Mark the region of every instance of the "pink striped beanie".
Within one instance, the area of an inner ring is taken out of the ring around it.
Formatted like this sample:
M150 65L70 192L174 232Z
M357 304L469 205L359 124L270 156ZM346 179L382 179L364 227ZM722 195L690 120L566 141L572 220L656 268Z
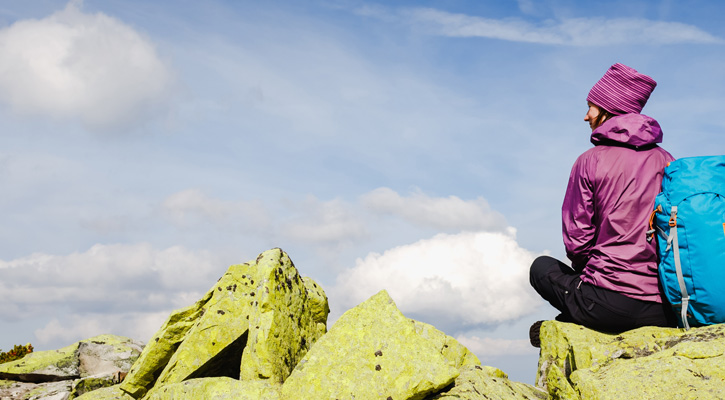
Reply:
M631 113L640 113L657 84L651 77L640 73L634 69L620 63L616 63L610 67L604 75L592 88L587 97L588 101L598 106L615 115Z

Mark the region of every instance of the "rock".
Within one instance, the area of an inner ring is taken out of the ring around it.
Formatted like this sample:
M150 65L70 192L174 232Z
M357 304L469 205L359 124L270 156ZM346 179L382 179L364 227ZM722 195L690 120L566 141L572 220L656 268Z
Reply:
M134 398L124 391L120 389L120 385L113 385L115 386L106 387L89 392L82 395L76 398L76 400L134 400Z
M12 383L0 385L0 398L6 398L6 393L13 392L7 398L40 399L63 399L72 398L86 391L117 383L118 372L125 373L142 352L142 343L127 338L113 335L100 335L95 337L77 342L62 349L29 353L22 359L0 365L0 376Z
M42 382L70 380L93 375L114 373L120 371L127 371L142 351L142 344L128 338L112 335L102 335L78 342L58 350L31 352L21 359L11 362L0 364L0 379L38 383Z
M82 341L79 344L78 352L80 377L83 378L94 376L103 376L115 374L120 371L127 372L142 352L144 345L140 342L131 339L114 335L100 335L93 338Z
M185 399L246 400L280 400L280 391L281 385L268 380L264 380L242 381L226 377L220 377L216 378L209 378L193 379L152 389L143 400L168 400Z
M117 374L108 373L104 374L91 376L79 379L72 382L72 388L70 399L75 398L92 391L107 387L113 386L119 383Z
M533 400L531 399L543 400L548 399L548 394L544 391L533 386L517 382L510 381L503 372L495 368L487 368L475 365L468 365L461 370L461 374L456 379L453 387L442 393L432 397L427 398L427 400L452 400L456 399L463 400Z
M317 336L319 337L325 334L327 330L327 320L330 310L327 297L324 291L315 281L308 277L302 277L307 294L311 313L313 319L317 325Z
M204 312L204 307L214 293L210 291L201 299L191 306L173 312L155 335L131 368L120 388L136 398L140 398L151 388L162 371L166 366L176 350L190 329L196 324L197 320Z
M344 313L326 335L321 338L296 367L282 387L282 399L393 399L397 400L412 399L423 399L427 395L436 393L452 383L459 373L441 353L441 349L431 340L423 337L416 330L416 324L403 316L387 293L383 290L358 306Z
M466 366L481 366L480 360L464 346L453 338L440 331L431 325L411 319L416 333L430 342L448 362L450 366L459 369Z
M0 380L0 399L58 399L63 400L69 398L71 390L71 381L57 381L37 384L33 383L5 380Z
M537 379L537 386L547 389L553 399L607 399L640 398L675 399L688 398L709 399L722 398L721 392L725 384L725 325L716 325L685 330L673 328L644 327L619 334L607 334L591 330L578 325L547 320L542 326L541 333L542 344Z
M249 336L241 361L240 380L266 379L282 384L312 345L326 332L326 323L329 310L326 296L320 287L310 279L303 280L286 253L278 248L261 254L257 259L256 265L250 265L251 270L256 273L260 282L256 287L259 304L255 303L254 313L250 317ZM315 289L308 291L307 284Z
M56 381L75 379L80 377L78 354L79 343L78 342L58 350L40 351L30 353L21 359L6 363L0 364L0 379L37 383L41 382Z
M324 292L313 280L303 280L286 253L279 249L273 249L263 253L254 261L238 265L232 265L208 293L195 305L174 313L154 337L120 388L138 399L153 387L172 384L195 378L212 377L227 377L246 380L268 380L279 383L283 382L310 347L325 332L326 320L329 309Z

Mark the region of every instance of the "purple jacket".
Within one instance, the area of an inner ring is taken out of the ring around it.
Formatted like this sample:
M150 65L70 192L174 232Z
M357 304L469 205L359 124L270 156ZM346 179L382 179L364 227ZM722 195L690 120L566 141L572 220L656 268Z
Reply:
M662 142L662 131L656 120L642 114L625 114L610 118L592 133L591 142L596 146L582 154L576 161L572 169L562 208L563 238L568 257L576 270L582 270L582 281L641 300L661 302L657 273L657 260L655 244L646 242L646 232L655 197L660 191L664 167L674 158L666 151L655 144Z

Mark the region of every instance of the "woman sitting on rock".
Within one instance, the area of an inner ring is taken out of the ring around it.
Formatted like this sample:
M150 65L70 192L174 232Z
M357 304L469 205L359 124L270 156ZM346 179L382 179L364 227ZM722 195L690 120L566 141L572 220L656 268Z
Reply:
M541 256L534 261L530 270L530 282L535 290L561 312L556 320L576 323L604 332L619 332L645 326L676 327L675 316L663 298L658 282L656 244L647 242L646 233L655 197L660 190L664 167L674 158L656 144L662 141L662 131L657 121L640 113L656 84L652 78L622 64L614 64L592 88L587 98L589 108L584 119L592 128L591 141L595 146L579 156L572 169L562 208L563 239L571 267L551 257ZM538 347L538 322L530 329L532 344Z

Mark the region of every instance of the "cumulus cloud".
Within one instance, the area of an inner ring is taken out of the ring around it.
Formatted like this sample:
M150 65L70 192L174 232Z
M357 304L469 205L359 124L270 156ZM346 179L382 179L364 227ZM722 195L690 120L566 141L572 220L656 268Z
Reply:
M398 215L411 223L445 231L454 230L476 230L503 231L507 226L504 216L492 210L486 200L480 197L474 200L463 200L455 196L450 196L445 198L428 196L418 191L407 197L403 197L391 189L382 187L362 196L362 204L372 211L377 213Z
M151 245L143 243L128 245L95 245L86 251L67 255L35 254L9 261L0 261L0 303L14 305L0 309L0 317L7 320L16 319L34 314L51 313L58 307L69 307L76 312L104 312L113 313L135 311L153 312L186 306L200 297L210 284L223 274L224 270L214 263L215 258L207 252L195 252L176 246L161 250L154 249Z
M391 249L381 254L373 253L357 261L354 267L338 276L335 286L328 292L333 300L333 307L337 303L346 308L352 307L382 289L386 289L404 314L413 318L419 318L447 330L458 330L466 326L483 326L516 319L534 311L541 301L528 284L528 268L535 255L517 245L514 234L486 232L465 232L457 234L442 234L410 244Z
M153 112L159 110L168 98L172 80L170 70L160 58L151 42L125 23L102 13L90 14L82 12L82 1L71 1L65 9L42 19L22 20L0 30L0 100L18 113L79 120L87 127L94 130L115 130L134 125L150 117Z
M385 11L378 9L357 10L360 15L371 16L390 21L391 15L399 15L399 20L435 35L455 37L481 37L512 41L555 45L594 46L632 44L671 44L694 43L719 44L724 43L723 39L706 32L695 26L677 22L657 21L639 18L572 18L557 20L549 20L536 24L517 18L494 19L448 12L430 8L411 8L399 10L398 12ZM519 8L524 12L530 13L534 12L533 3L528 1L519 1Z

